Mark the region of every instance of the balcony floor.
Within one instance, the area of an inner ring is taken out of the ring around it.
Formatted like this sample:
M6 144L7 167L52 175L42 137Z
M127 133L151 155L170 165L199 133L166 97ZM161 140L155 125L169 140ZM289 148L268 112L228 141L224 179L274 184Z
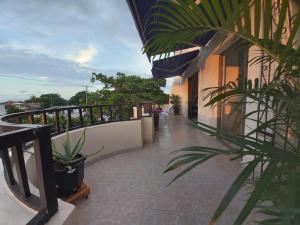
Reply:
M196 145L211 146L225 148L221 143L192 127L188 121L180 116L171 117L161 120L160 128L156 135L155 143L146 145L143 149L121 154L105 159L93 164L86 168L85 181L91 188L89 199L79 201L76 207L79 225L93 225L205 225L216 208L222 197L234 179L241 170L240 161L229 162L228 158L222 156L209 161L183 177L167 188L166 185L176 173L164 175L162 173L170 159L169 153L182 147ZM244 193L240 193L217 225L229 225L236 217L243 204Z

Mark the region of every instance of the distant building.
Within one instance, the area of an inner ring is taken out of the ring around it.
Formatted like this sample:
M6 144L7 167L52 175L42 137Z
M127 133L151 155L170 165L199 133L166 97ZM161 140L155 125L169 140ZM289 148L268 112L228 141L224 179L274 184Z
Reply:
M30 103L30 102L25 103L27 102L23 103L21 106L21 109L24 111L31 111L40 110L42 108L40 103L34 102Z
M41 104L39 103L34 102L30 103L31 102L12 101L8 101L6 102L0 103L0 106L1 104L3 109L4 107L4 112L11 108L16 108L22 111L26 111L24 112L31 111L40 110L41 108ZM1 116L1 112L0 114Z
M13 107L20 109L21 109L21 107L23 103L24 102L16 101L9 101L2 103L6 106L5 107L6 110Z

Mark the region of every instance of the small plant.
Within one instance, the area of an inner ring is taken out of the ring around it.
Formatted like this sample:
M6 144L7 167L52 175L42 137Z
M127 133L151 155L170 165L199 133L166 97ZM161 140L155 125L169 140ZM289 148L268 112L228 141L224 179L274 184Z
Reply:
M180 96L173 94L170 96L170 103L173 104L173 109L175 114L178 115L180 111Z
M82 160L84 160L88 157L90 157L98 153L104 148L103 146L97 151L89 155L81 155L80 153L84 145L85 141L86 134L86 130L85 128L76 143L74 147L71 146L70 139L70 135L68 129L66 132L66 137L63 141L63 146L64 152L60 153L57 149L54 143L52 143L53 149L53 154L54 160L61 164L66 166L73 165Z
M86 130L85 128L73 148L71 143L70 135L68 129L66 132L65 138L63 141L63 151L62 153L58 151L54 143L52 143L53 147L54 169L55 174L56 178L56 188L58 197L67 197L79 190L84 178L84 162L86 158L95 155L103 149L103 146L97 151L89 155L84 155L80 153L83 148L85 141Z

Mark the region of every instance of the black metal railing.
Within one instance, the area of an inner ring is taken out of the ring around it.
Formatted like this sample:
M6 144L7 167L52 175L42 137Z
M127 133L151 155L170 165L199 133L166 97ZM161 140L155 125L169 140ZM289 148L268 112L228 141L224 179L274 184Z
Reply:
M40 224L45 224L56 212L58 207L55 183L55 177L53 167L50 130L48 126L34 125L27 126L5 125L1 125L0 134L0 153L2 160L4 171L4 176L7 184L13 194L21 201L28 206L38 211L38 213L27 224L31 225ZM25 144L31 142L32 142L35 156L35 164L38 181L39 197L31 193L27 175L24 157L24 148ZM15 173L13 172L13 168L15 168Z
M37 213L28 224L33 225L45 224L56 212L58 208L55 181L55 177L53 167L53 159L51 143L51 137L64 132L67 130L72 130L84 127L107 123L141 119L141 117L152 116L152 103L142 103L137 105L101 105L62 107L58 107L42 110L28 112L24 112L7 115L1 118L0 123L0 154L3 163L5 180L12 193L21 201L28 206L38 211ZM39 197L31 193L25 164L24 153L28 144L33 146L39 193Z
M84 127L107 123L140 119L141 117L150 116L152 115L152 103L141 103L136 105L93 105L83 106L61 107L55 107L43 110L32 111L28 112L24 112L12 114L2 117L2 121L4 121L16 124L38 124L49 125L52 136L65 132L67 129L72 130Z

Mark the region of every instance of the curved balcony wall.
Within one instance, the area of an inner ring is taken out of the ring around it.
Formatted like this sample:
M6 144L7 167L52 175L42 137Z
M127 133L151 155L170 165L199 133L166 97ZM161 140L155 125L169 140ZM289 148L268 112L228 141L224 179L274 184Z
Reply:
M112 106L89 106L83 107L61 108L16 114L7 116L2 118L0 126L0 140L2 157L4 152L8 158L2 162L14 171L8 175L5 167L5 176L7 185L11 179L18 177L16 184L8 185L11 193L16 196L18 200L22 199L31 209L30 195L35 195L37 200L43 198L39 196L44 187L49 189L48 195L54 187L49 188L43 185L41 190L41 183L50 167L44 167L42 177L40 171L44 160L39 153L48 152L47 160L52 162L52 153L48 154L51 149L51 141L56 145L58 152L63 150L62 143L65 137L65 131L66 125L61 124L61 115L67 115L71 145L75 145L75 142L79 137L85 128L86 130L86 140L81 153L87 155L92 154L103 146L104 147L102 151L86 160L86 166L99 159L142 147L144 143L153 141L154 135L153 118L151 112L152 104L145 107L142 105L134 106L128 120L123 120L114 113ZM76 215L74 215L74 206L70 204L58 200L58 211L50 216L44 215L51 219L48 224L76 224ZM24 181L22 177L23 186L27 182L30 188L29 198L22 196L22 190L15 193L15 186L19 188L20 184L19 177L23 170ZM71 123L74 115L73 110L79 110L79 114L80 122L79 126ZM37 120L45 124L54 117L55 123L50 129L45 126L34 124ZM34 152L34 154L23 153L25 143L34 142L33 148L26 150ZM108 107L110 112L109 121L104 118L105 114L101 112L103 107ZM94 109L100 107L101 117L100 121L95 118ZM84 124L84 113L89 111L90 124ZM31 221L38 219L40 214L44 212L37 209L36 214ZM20 162L14 163L22 158L24 166L20 170ZM25 125L21 123L27 121L33 125ZM6 203L3 204L18 204L18 201ZM118 106L121 110L123 106ZM68 113L63 113L65 109ZM38 222L31 224L41 224ZM11 150L14 154L10 155ZM4 192L8 190L0 190ZM52 132L50 137L50 131ZM41 144L47 144L42 146Z

